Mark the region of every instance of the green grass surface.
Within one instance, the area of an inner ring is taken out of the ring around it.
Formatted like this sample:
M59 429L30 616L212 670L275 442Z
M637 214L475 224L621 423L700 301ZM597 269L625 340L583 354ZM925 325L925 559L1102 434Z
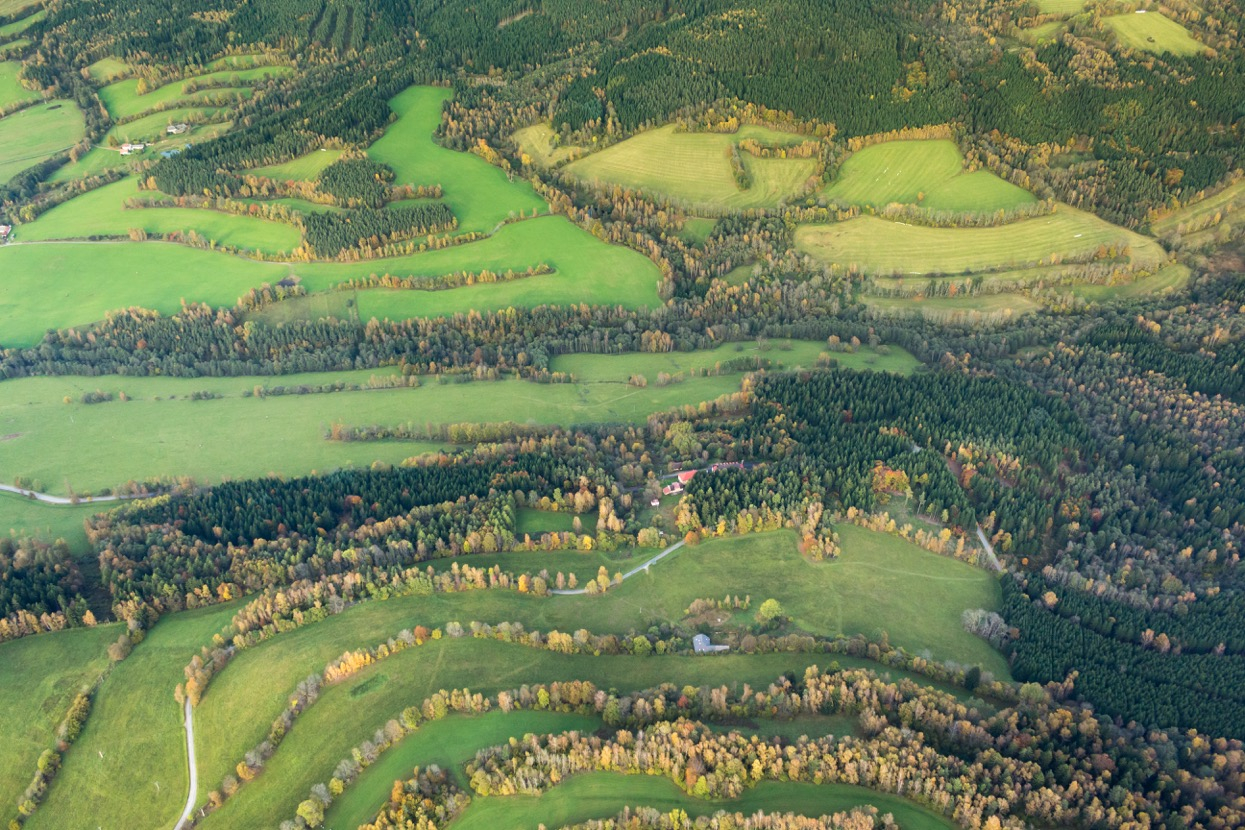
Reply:
M118 664L103 685L88 722L38 812L24 825L29 830L95 830L100 826L138 830L172 827L184 804L188 777L181 712L172 695L190 654L225 625L236 610L235 604L175 614L159 622L126 660Z
M244 172L273 179L279 181L312 181L317 179L322 170L338 160L342 154L341 150L328 148L314 151L284 163L251 169Z
M509 180L505 172L472 154L451 151L436 144L431 137L439 125L442 105L452 94L449 89L416 85L390 100L390 106L399 117L368 150L369 157L394 168L397 184L429 185L441 184L445 200L459 220L459 231L492 232L498 224L521 213L530 216L535 212L547 212L547 204L525 183Z
M1038 302L1024 295L1004 293L997 294L948 298L905 298L869 297L864 299L870 309L887 314L908 314L917 313L929 319L944 322L958 321L973 322L996 318L1011 319L1038 310L1041 306Z
M294 226L268 220L204 209L168 207L131 209L126 207L126 200L133 198L159 198L161 194L139 191L137 178L131 177L95 189L55 207L21 228L22 239L29 241L79 239L94 236L125 237L131 228L141 228L151 235L194 231L202 237L224 246L275 253L293 250L301 241L301 232ZM136 258L135 264L147 267L144 255Z
M10 15L39 4L40 0L0 0L0 15Z
M63 537L75 551L84 551L88 545L83 524L85 519L97 512L102 512L115 505L107 503L95 505L56 505L41 503L12 493L0 493L0 535L32 536L50 541Z
M1187 28L1154 10L1109 16L1102 19L1104 26L1114 32L1120 44L1132 49L1156 53L1168 52L1178 55L1195 55L1205 51L1206 47L1194 38Z
M226 85L237 87L270 77L287 74L293 71L291 67L281 66L266 66L248 69L223 70L172 82L140 95L137 91L139 79L130 79L116 82L100 89L99 94L113 120L126 119L168 104L206 95L222 94L222 89L205 89L192 93L186 91L191 81L201 84Z
M461 773L461 768L480 749L505 743L512 737L520 738L526 734L555 734L569 731L594 732L603 725L598 719L580 715L540 711L518 710L507 714L497 711L474 717L456 716L428 724L383 755L377 763L367 769L327 811L324 828L355 828L370 821L389 797L393 781L409 778L415 765L424 768L432 764Z
M448 827L452 830L491 830L503 826L510 830L535 830L539 827L565 827L591 819L613 817L625 807L649 806L667 812L680 809L693 818L722 810L749 815L762 810L767 813L793 813L814 817L874 804L881 813L891 813L903 830L937 830L956 826L949 820L900 797L845 784L815 784L769 781L758 783L737 800L711 801L690 797L666 777L596 772L574 776L539 796L520 796L477 798Z
M563 511L547 511L528 508L519 508L516 518L516 531L519 535L530 534L534 537L546 532L570 532L573 528L575 514ZM590 534L594 532L597 518L595 514L587 514L580 517L583 531Z
M107 664L106 647L120 634L120 627L113 625L43 634L0 644L0 784L0 814L8 818L34 773L38 755L53 745L57 726L64 717L73 698L85 686L89 686Z
M824 262L859 268L862 272L880 275L953 274L997 268L1015 268L1051 262L1052 256L1066 258L1093 253L1102 245L1129 245L1133 267L1157 268L1168 258L1156 240L1111 224L1091 214L1061 204L1055 213L993 227L973 228L942 228L912 225L866 216L835 224L802 226L796 230L796 247Z
M690 656L653 657L564 655L493 641L443 639L406 651L370 667L323 692L318 702L300 718L262 774L199 826L204 828L269 827L292 815L312 784L327 779L338 761L406 706L417 705L437 689L467 687L484 695L534 682L589 680L606 689L637 690L669 682L680 684L725 683L737 689L744 683L762 687L786 671L799 671L816 662L810 655L781 654L719 657L711 660ZM201 774L211 787L229 772L245 750L264 736L269 722L258 722L251 712L236 710L235 685L225 685L231 672L254 679L249 666L239 669L235 665L265 651L257 649L244 653L218 677L196 712L196 734L203 734L198 748ZM271 682L287 668L273 665L267 674ZM270 694L254 695L258 705L267 705ZM351 691L366 685L367 695L353 698ZM394 619L392 624L413 625Z
M249 69L254 67L270 65L280 58L261 54L245 54L241 55L231 55L219 58L207 64L206 68L212 71L230 69Z
M650 259L625 247L606 244L563 217L544 217L505 225L496 234L473 243L396 258L349 263L312 263L295 267L309 291L321 291L352 278L365 278L373 273L400 276L435 276L464 271L519 272L542 264L552 267L555 273L437 291L374 289L358 292L358 311L361 319L382 318L398 319L541 305L564 305L570 303L656 307L661 303L656 288L661 274Z
M224 110L215 107L199 106L187 106L149 114L129 122L113 126L105 136L105 142L113 138L117 144L129 142L142 142L149 143L165 138L167 127L170 123L194 121L211 121L224 116Z
M11 347L36 343L47 329L86 325L103 319L106 312L136 305L170 314L180 309L182 299L231 307L246 290L266 282L274 284L289 273L287 266L259 263L215 252L203 251L172 244L130 242L110 244L74 244L11 245L0 247L0 335L0 345ZM18 238L24 238L26 227L18 228Z
M555 132L549 124L537 124L516 131L513 136L514 141L521 151L529 156L537 164L543 167L555 166L570 159L581 148L565 146L554 147Z
M131 67L123 61L114 57L105 57L88 66L88 72L92 80L99 82L104 81L111 77L130 71Z
M0 45L0 58L16 54L30 45L31 41L26 38L20 38Z
M1155 274L1135 281L1118 285L1107 285L1103 286L1090 284L1074 286L1071 290L1077 296L1087 300L1100 302L1121 299L1166 294L1183 288L1192 272L1188 265L1174 264L1165 267Z
M0 26L0 38L6 38L11 37L22 32L33 24L46 18L46 10L41 10L37 12L26 16L6 25Z
M662 388L635 389L624 384L540 385L518 380L443 385L430 381L420 388L245 399L241 394L258 383L268 385L345 380L366 383L371 371L270 378L216 378L61 377L6 380L0 407L0 434L19 434L4 444L6 474L40 481L50 492L65 493L68 486L81 493L156 476L188 475L201 482L262 476L272 472L293 475L382 461L395 463L435 447L417 442L329 442L323 436L334 422L358 425L518 421L567 425L586 422L638 423L654 412L711 399L739 390L739 375L695 379ZM78 403L84 393L98 390L118 394L118 400L92 405ZM191 393L211 390L224 396L216 400L189 401Z
M10 61L0 62L0 111L13 105L29 101L38 100L41 96L37 92L27 89L20 84L19 77L21 70L21 64Z
M680 237L692 244L703 245L711 234L717 223L717 219L692 217L686 220L682 229L679 233Z
M247 749L260 740L295 683L347 649L378 642L414 625L441 625L450 620L521 621L529 628L624 633L653 619L680 619L692 599L750 593L755 603L772 596L780 600L799 628L824 634L888 632L891 642L941 657L977 663L1006 677L1003 658L960 626L962 609L996 606L998 586L991 574L891 537L843 525L843 556L835 562L810 564L796 553L794 535L787 531L710 542L678 551L647 574L638 575L604 596L541 598L495 591L404 598L361 605L328 620L282 636L239 655L216 679L197 711L200 762L211 787ZM253 826L282 817L271 805L280 800L290 813L310 784L323 779L340 756L405 706L417 703L437 688L464 684L486 693L536 679L587 679L621 688L642 688L661 682L755 682L812 663L827 665L835 658L794 655L728 655L712 658L600 658L556 655L491 641L441 640L394 655L328 691L295 728L264 775L232 810L219 812L216 826ZM348 691L367 683L366 707ZM470 558L467 562L489 564L492 557ZM844 665L867 665L862 661L838 658Z
M1044 14L1052 14L1066 16L1071 16L1079 13L1085 8L1085 0L1035 0L1040 11Z
M689 376L690 371L711 369L724 363L742 358L768 360L775 371L815 367L820 356L834 357L842 368L871 369L909 374L919 363L913 356L899 347L887 347L888 355L865 346L856 353L828 352L823 343L807 341L773 340L760 347L755 341L728 343L714 349L689 352L670 352L658 354L632 353L617 355L576 354L556 356L551 361L550 370L569 373L584 382L626 383L632 375L643 375L652 385L660 372L675 376Z
M30 106L0 120L0 146L5 149L0 158L0 185L19 173L58 153L68 149L84 136L85 123L82 113L72 101L56 100Z
M52 183L60 183L80 179L99 174L107 170L126 167L131 161L128 157L120 155L119 151L112 148L96 146L91 149L76 162L71 161L58 168L49 179Z
M729 156L730 148L744 138L754 138L764 143L800 143L800 136L752 126L744 126L735 134L677 132L672 125L646 132L574 162L565 168L567 174L578 180L609 185L616 184L649 194L716 209L742 209L774 206L781 200L800 195L817 165L812 159L759 159L741 151L741 158L753 178L752 188L740 190L732 172Z
M984 213L1013 209L1037 202L1033 195L987 171L965 172L963 156L951 140L901 140L885 142L864 148L847 159L835 181L824 190L825 195L842 204L881 207L894 203L918 205L935 212Z
M1165 236L1178 231L1182 225L1194 223L1200 224L1218 214L1224 216L1245 208L1245 180L1242 180L1209 197L1188 205L1159 220L1152 223L1151 228L1158 235Z
M1022 39L1032 43L1041 43L1052 42L1067 30L1067 24L1062 21L1053 21L1048 23L1020 30L1019 34Z

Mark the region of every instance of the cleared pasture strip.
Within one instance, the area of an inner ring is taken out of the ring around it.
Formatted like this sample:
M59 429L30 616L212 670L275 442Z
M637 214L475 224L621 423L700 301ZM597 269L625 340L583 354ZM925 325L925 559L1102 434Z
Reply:
M111 84L100 89L98 94L114 120L126 119L165 105L203 94L219 94L224 91L220 89L204 89L188 93L187 88L193 83L202 86L217 87L223 84L234 87L292 72L292 68L285 66L265 66L249 69L228 69L174 81L143 94L138 93L139 79L128 79Z
M1192 203L1152 223L1151 228L1155 234L1165 235L1178 231L1181 225L1199 224L1218 213L1226 214L1240 209L1245 208L1245 179L1231 185L1223 190L1204 199Z
M943 274L947 275L991 269L1013 269L1082 256L1091 255L1102 246L1129 247L1131 265L1140 268L1157 268L1168 258L1157 241L1106 222L1086 212L1060 205L1055 213L993 227L973 228L941 228L912 225L864 216L840 223L802 226L795 231L797 248L826 263L883 276Z
M314 181L324 168L338 160L343 152L338 149L320 149L280 164L255 168L242 172L249 174L266 177L279 181Z
M1194 38L1188 29L1154 10L1103 17L1102 24L1115 33L1120 43L1132 49L1155 53L1169 52L1178 55L1196 55L1207 48Z
M56 100L27 107L0 120L0 147L5 148L0 158L0 184L5 183L19 173L73 146L85 134L85 121L82 113L74 102L63 100Z
M22 68L20 63L10 61L0 62L0 109L4 109L16 104L37 100L42 96L37 92L23 87L18 80Z

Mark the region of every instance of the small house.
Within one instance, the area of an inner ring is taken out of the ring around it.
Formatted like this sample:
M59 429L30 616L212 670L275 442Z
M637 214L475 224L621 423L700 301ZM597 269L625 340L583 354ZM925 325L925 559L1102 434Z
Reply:
M0 224L0 241L7 241L12 232L12 225L6 224Z
M166 133L169 135L180 135L186 133L190 127L185 123L178 123L176 124L171 124L166 127Z
M121 145L120 152L121 155L126 156L144 150L147 144L142 143L125 143Z
M651 499L650 505L653 507L659 507L661 502L660 503L660 499ZM0 234L0 238L4 238L2 234Z
M710 637L704 634L698 634L693 637L693 649L696 654L702 654L723 652L729 650L729 645L716 645L712 644Z
M690 482L697 472L693 470L691 471L682 472L677 475L678 483L684 486Z
M676 481L664 487L663 492L664 495L675 495L683 492L684 489L681 483L676 480Z

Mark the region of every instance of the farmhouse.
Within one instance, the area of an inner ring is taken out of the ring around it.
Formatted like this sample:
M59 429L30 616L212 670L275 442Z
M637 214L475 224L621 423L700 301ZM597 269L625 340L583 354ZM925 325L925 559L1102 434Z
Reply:
M662 491L664 495L673 495L681 493L684 491L683 485L677 480L674 482L664 487Z
M166 127L166 133L169 135L180 135L186 133L190 127L185 123L178 123L176 124L171 124Z
M145 149L146 144L142 143L126 143L121 145L120 152L121 155L129 155L133 153L139 152Z
M7 241L12 232L12 226L7 224L0 224L0 241Z
M713 645L709 636L704 634L698 634L693 637L693 644L694 652L698 654L714 653L728 651L729 645Z

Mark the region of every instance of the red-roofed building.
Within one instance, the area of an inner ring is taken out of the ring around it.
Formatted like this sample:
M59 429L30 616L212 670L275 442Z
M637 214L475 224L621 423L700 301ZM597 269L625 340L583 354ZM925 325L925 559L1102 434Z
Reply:
M678 473L677 478L680 484L685 485L695 476L696 472L695 470Z

